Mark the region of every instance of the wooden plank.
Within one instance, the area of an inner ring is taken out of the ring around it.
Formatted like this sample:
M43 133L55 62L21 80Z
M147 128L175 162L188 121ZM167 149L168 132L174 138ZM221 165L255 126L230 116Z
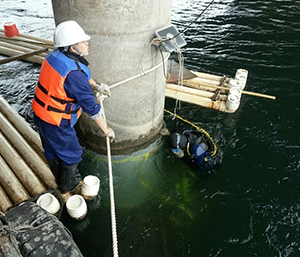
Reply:
M44 48L37 50L24 53L14 56L13 56L0 60L0 65L6 63L11 62L16 60L25 59L34 55L37 55L43 52L48 51L48 48Z

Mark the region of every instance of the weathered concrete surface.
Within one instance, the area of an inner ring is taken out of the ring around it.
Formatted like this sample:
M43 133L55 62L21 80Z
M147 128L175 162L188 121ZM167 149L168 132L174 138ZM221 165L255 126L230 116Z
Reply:
M79 1L73 0L52 0L53 10L56 24L66 20L76 20L92 38L90 42L90 54L87 59L89 60L93 78L110 85L138 74L160 63L162 59L160 54L156 47L148 45L155 36L155 31L170 24L171 18L172 0L105 0L93 1L83 0ZM104 101L104 106L108 124L113 128L116 134L116 139L111 147L113 152L140 148L155 139L162 125L163 119L165 80L162 67L140 78L111 89L112 96ZM97 151L105 148L104 141L100 132L86 115L83 115L77 127L78 135L87 146Z

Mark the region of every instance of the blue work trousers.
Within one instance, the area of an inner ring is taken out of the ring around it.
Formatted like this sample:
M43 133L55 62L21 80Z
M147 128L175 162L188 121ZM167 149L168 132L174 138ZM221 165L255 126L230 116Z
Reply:
M53 125L46 122L42 120L34 114L34 121L39 129L40 136L45 153L46 159L59 159L63 161L67 165L73 165L80 162L82 160L81 155L82 157L82 149L79 143L74 127L70 127L70 122L67 120L63 120L60 126Z

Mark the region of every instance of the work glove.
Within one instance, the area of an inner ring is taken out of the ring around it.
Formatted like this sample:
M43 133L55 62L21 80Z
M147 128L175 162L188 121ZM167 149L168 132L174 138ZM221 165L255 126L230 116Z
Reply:
M95 86L96 91L97 91L104 95L110 96L110 90L108 85L103 83L96 83L96 88Z
M105 135L105 136L110 138L112 143L115 138L115 134L112 128L108 127L108 133L103 135Z

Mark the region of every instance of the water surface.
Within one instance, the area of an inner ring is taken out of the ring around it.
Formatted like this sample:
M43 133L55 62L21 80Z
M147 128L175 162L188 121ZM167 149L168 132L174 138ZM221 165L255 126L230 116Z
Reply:
M263 0L259 1L241 0L218 1L186 31L184 36L188 44L182 50L187 68L198 71L221 75L233 76L238 68L248 69L250 75L245 90L277 96L276 101L257 97L243 95L240 108L236 113L230 114L182 103L178 114L211 134L220 150L224 152L222 165L213 175L205 176L183 162L173 157L163 137L148 148L129 156L118 156L113 158L113 162L118 238L120 256L258 256L299 256L300 219L299 184L300 149L298 129L300 125L299 108L300 96L299 92L300 26L300 0ZM81 168L83 174L95 174L101 179L101 198L89 204L89 215L83 220L77 223L64 214L62 220L72 233L84 256L112 256L108 181L106 157L85 151ZM54 29L51 2L47 0L9 1L0 1L1 23L14 19L22 33L27 33L50 39ZM0 93L31 123L32 117L30 105L39 71L39 66L22 62L1 65L11 76L0 69L1 81ZM172 20L180 30L198 15L209 2L192 0L174 0ZM186 128L188 125L165 114L165 120L169 129ZM176 100L166 99L166 108L172 111Z

